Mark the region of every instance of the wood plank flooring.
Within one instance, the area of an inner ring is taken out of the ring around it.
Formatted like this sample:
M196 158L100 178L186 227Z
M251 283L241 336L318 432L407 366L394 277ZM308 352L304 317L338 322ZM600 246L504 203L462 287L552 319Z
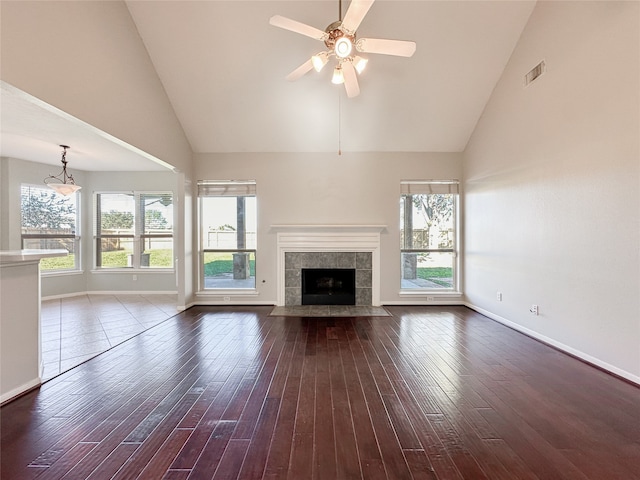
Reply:
M7 479L353 479L640 479L640 389L505 327L464 307L388 307L392 317L322 318L272 317L268 307L194 307L42 385L39 389L0 408L1 434L1 479Z

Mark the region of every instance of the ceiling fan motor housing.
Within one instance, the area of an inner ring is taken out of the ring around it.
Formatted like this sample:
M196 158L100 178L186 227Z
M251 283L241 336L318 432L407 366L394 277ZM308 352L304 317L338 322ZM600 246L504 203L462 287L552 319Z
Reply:
M344 32L341 28L342 22L340 21L336 21L329 25L326 29L327 36L324 42L326 46L336 54L340 58L345 58L349 56L355 44L355 34L351 35ZM339 41L344 38L348 41Z

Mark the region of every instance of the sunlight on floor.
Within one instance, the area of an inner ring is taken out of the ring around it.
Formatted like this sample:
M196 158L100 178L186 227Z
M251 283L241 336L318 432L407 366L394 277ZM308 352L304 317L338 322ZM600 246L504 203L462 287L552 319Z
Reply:
M120 294L116 295L83 295L58 299L43 300L41 306L41 337L43 370L42 379L48 380L125 341L177 314L176 303L176 295L166 294Z

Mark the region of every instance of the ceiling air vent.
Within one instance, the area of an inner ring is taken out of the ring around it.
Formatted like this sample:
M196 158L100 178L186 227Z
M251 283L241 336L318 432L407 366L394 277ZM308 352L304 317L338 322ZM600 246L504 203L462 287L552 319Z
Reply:
M539 77L545 72L545 63L543 60L525 75L525 86L527 86Z

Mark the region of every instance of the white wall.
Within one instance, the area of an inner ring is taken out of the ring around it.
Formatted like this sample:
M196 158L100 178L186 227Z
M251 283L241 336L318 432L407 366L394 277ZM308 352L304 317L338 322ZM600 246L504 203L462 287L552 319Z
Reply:
M88 253L83 262L88 273L86 283L88 292L114 291L171 292L176 292L176 272L165 272L149 269L142 269L135 272L135 281L133 272L112 272L105 270L96 271L93 267L94 246L91 237L93 230L94 215L93 208L93 196L94 192L115 191L172 191L174 198L178 198L179 188L178 183L180 176L172 172L87 172L88 182L84 194L84 204L89 203L83 213L83 232L90 242L84 251ZM174 228L181 213L174 206ZM174 230L175 236L180 235ZM174 250L175 255L181 255Z
M44 274L42 280L42 297L91 292L176 292L176 273L144 270L135 272L138 280L133 281L133 272L95 271L94 262L93 224L94 220L93 193L99 191L172 191L175 198L179 198L180 189L178 183L182 176L171 172L84 172L73 168L72 172L77 183L82 186L80 210L81 214L82 272L59 275ZM21 248L20 188L23 183L28 184L41 185L44 178L50 173L57 173L54 167L34 162L5 158L1 158L3 169L7 171L7 175L3 175L0 187L7 197L2 203L0 226L3 232L7 232L8 242L2 249L13 250ZM173 223L181 221L177 217Z
M294 224L338 224L387 225L381 237L381 302L386 303L403 301L400 296L399 217L400 181L408 179L459 179L461 174L461 153L345 153L341 154L239 153L235 154L199 154L194 157L195 177L201 180L231 180L256 179L258 218L258 255L256 261L257 286L259 293L257 298L236 299L266 303L275 303L277 299L276 284L276 234L269 230L271 225ZM419 300L425 304L426 295Z
M118 1L21 1L17 2L1 2L1 36L2 80L85 122L178 168L188 174L191 168L191 152L190 147L124 2Z
M488 314L630 379L640 383L640 285L639 108L640 102L639 53L639 2L538 2L536 7L464 153L465 257L465 290L468 303ZM523 86L523 76L544 58L548 71L527 88ZM529 312L531 304L539 304L539 317ZM502 303L496 300L497 290L504 294Z
M192 266L194 265L193 254L197 237L195 230L194 215L193 211L194 201L192 193L193 188L192 183L181 171L177 176L177 189L174 198L176 211L180 213L176 217L175 232L175 248L177 253L175 262L176 276L176 282L178 287L177 306L181 311L193 304L194 294L194 275Z
M9 193L7 188L2 188L0 191L0 250L9 250L9 232L4 220L7 215L6 207L8 204ZM8 178L8 172L9 162L5 162L4 159L0 158L0 186L4 186L6 178Z
M0 57L2 61L1 76L2 80L83 121L178 168L183 176L182 186L191 184L191 148L170 103L124 2L120 1L2 1L0 5ZM192 232L189 223L180 218L176 233L181 240L176 244L178 255L185 258L191 256ZM179 297L184 305L192 295L190 288L191 262L182 262L178 267ZM186 216L191 214L190 205L184 203ZM6 232L1 232L3 240Z

